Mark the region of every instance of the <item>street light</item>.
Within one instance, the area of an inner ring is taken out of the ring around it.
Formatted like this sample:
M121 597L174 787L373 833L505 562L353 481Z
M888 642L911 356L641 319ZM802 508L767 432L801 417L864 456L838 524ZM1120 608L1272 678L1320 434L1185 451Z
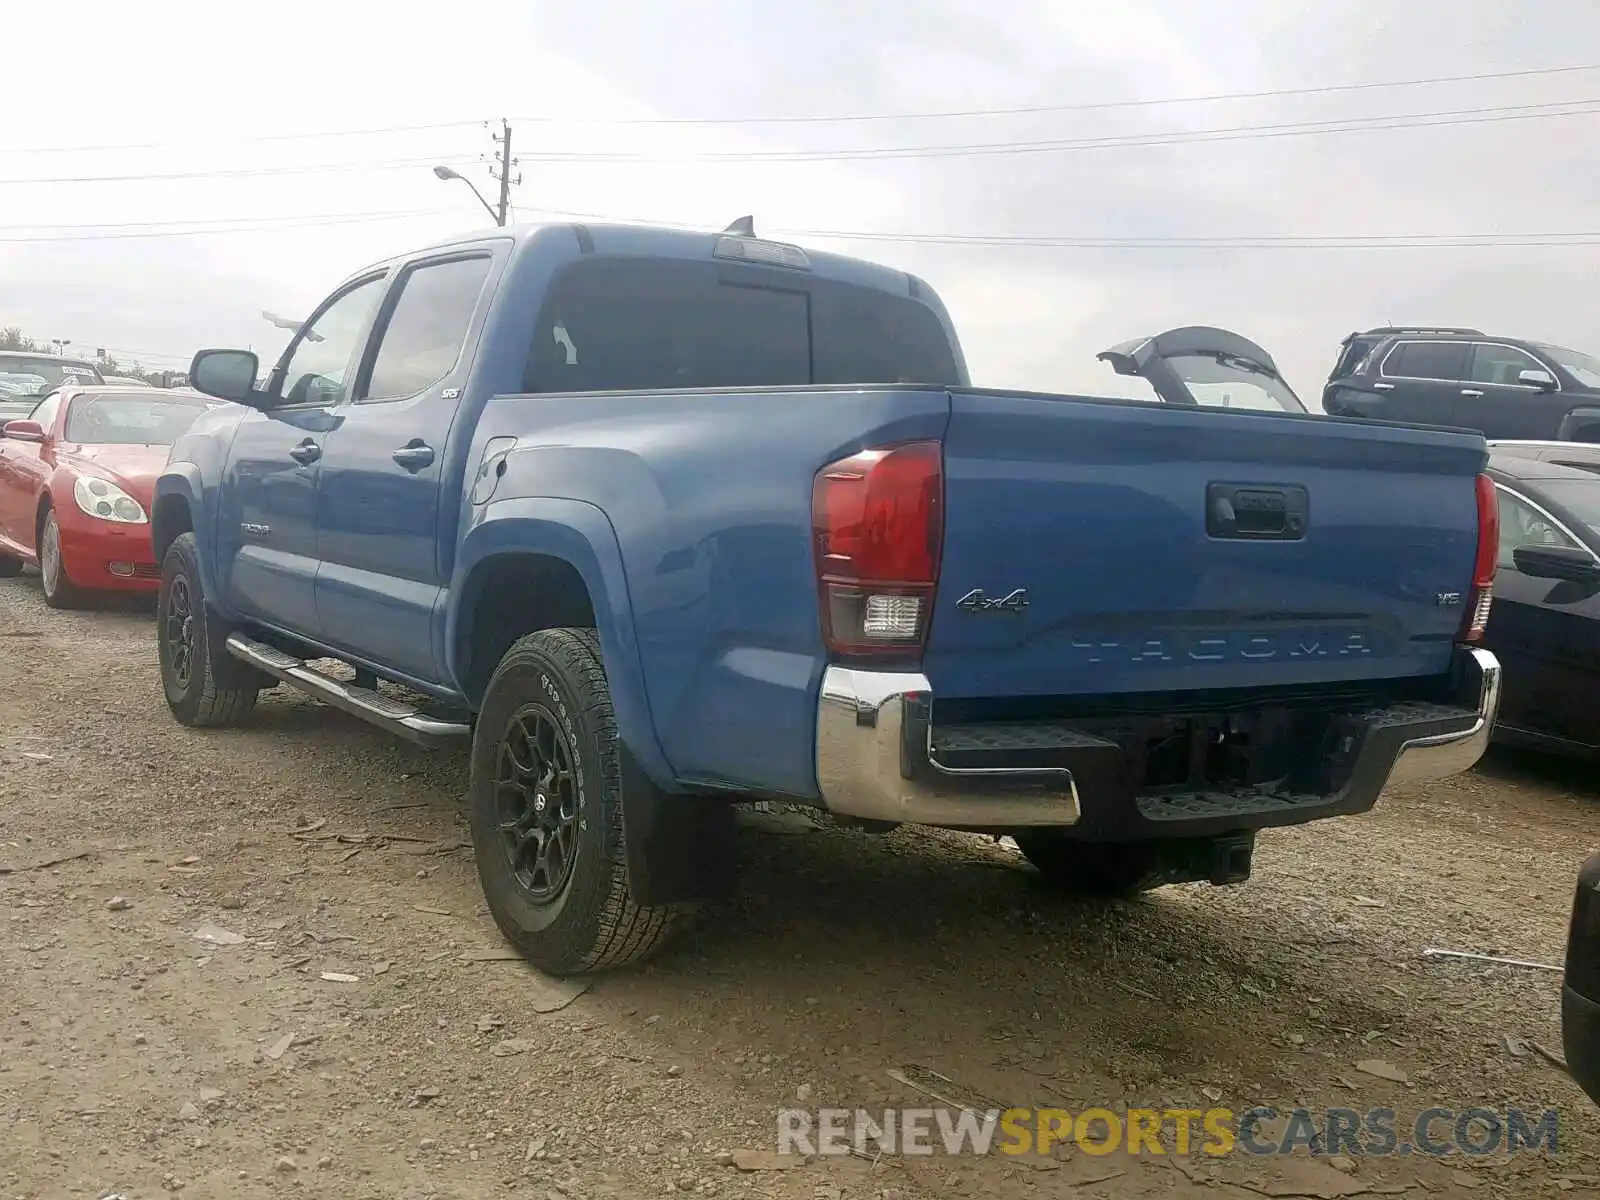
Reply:
M435 165L433 172L437 178L444 181L459 180L467 185L498 226L503 226L505 222L503 218L488 202L471 181L450 167L442 165Z

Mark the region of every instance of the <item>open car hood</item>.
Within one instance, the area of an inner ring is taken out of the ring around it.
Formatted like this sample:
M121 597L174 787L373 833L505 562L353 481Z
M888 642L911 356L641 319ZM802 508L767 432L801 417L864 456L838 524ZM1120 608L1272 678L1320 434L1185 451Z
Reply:
M1268 351L1241 335L1214 327L1188 326L1119 344L1097 355L1098 360L1108 362L1119 375L1146 378L1162 402L1182 406L1231 407L1307 413L1307 409L1283 378ZM1234 402L1230 385L1238 387L1241 400Z

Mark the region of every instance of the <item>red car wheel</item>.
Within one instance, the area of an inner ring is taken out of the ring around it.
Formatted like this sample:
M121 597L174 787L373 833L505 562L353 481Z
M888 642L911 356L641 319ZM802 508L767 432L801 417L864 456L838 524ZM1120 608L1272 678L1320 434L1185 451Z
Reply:
M47 605L56 609L76 608L82 601L82 593L69 579L63 562L60 528L53 510L47 513L40 536L39 559L44 598Z

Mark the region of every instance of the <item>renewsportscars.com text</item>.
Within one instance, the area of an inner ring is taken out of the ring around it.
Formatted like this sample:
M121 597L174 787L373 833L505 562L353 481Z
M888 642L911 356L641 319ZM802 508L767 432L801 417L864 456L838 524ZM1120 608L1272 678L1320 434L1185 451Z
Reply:
M1059 1146L1069 1146L1089 1155L1129 1154L1284 1155L1298 1153L1357 1157L1483 1155L1541 1149L1558 1150L1558 1117L1554 1109L1535 1114L1519 1110L1427 1108L1404 1120L1394 1109L1277 1109L1261 1106L1238 1113L1231 1109L1129 1109L1123 1115L1101 1107L1075 1112L1053 1108L1018 1108L981 1112L943 1108L778 1110L776 1147L781 1155L928 1155L1049 1154Z

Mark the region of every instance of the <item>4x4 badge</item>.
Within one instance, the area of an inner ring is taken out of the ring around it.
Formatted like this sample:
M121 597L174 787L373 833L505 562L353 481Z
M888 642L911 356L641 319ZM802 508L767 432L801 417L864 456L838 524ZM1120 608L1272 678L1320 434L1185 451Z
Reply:
M1018 612L1030 607L1026 589L1018 588L1003 597L989 598L982 589L974 589L956 601L956 607L966 612L973 613L993 611Z

